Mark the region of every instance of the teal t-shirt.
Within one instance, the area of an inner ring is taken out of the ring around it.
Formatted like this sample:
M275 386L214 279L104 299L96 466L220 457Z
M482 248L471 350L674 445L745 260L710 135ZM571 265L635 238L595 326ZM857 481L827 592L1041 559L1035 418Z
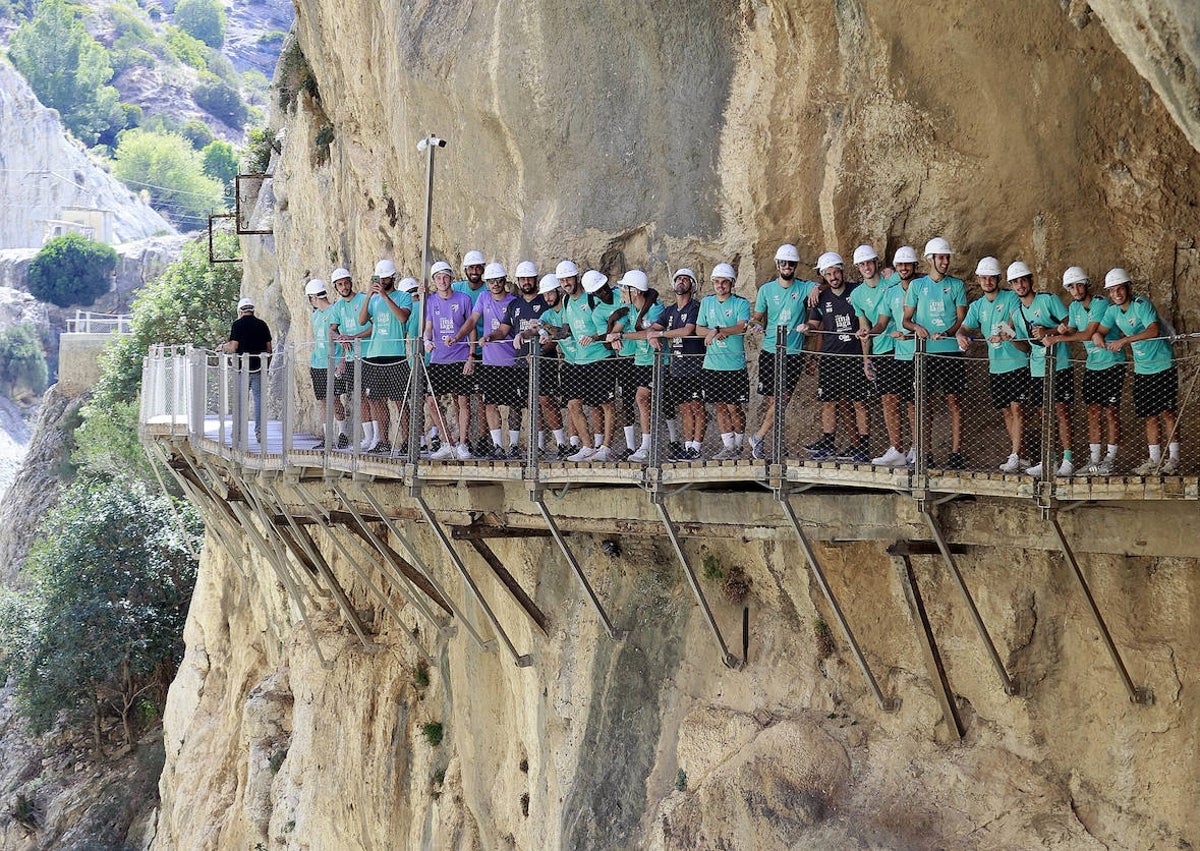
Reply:
M560 328L566 325L566 319L565 310L566 304L565 300L561 300L556 307L542 314L542 323L547 326ZM574 363L575 351L577 347L572 336L556 340L557 347L561 356L566 362Z
M594 362L608 356L605 352L611 352L604 343L594 341L590 347L584 347L579 342L582 337L595 335L592 317L592 310L586 293L581 292L576 296L569 299L564 310L564 324L570 328L573 339L569 348L564 347L564 356L568 363L577 364Z
M622 310L627 310L631 306L626 304L614 293L613 302L609 304L597 299L590 312L591 324L590 334L594 339L590 346L580 347L579 363L589 363L615 356L615 352L604 339L609 331L609 321L612 315ZM616 331L623 330L628 323L623 316L615 322L611 330Z
M1086 308L1081 302L1072 301L1068 308L1068 324L1077 332L1086 330L1093 322L1100 326L1105 326L1105 317L1111 303L1105 297L1093 296ZM1123 364L1126 360L1124 350L1115 353L1096 345L1090 338L1083 340L1086 354L1086 370L1101 371L1118 364ZM1110 328L1104 338L1106 342L1111 342L1122 336L1117 328Z
M640 310L631 304L629 317L625 325L626 330L630 332L638 332L647 330L652 327L664 310L663 304L656 301L648 307L644 316L639 322L637 316ZM637 340L625 340L620 351L621 356L626 357L632 356L634 364L640 366L648 366L653 364L654 350L648 340L641 339Z
M886 306L888 291L894 285L885 280L881 280L874 286L863 283L852 290L849 300L857 315L865 319L869 327L874 327L881 315L888 312ZM889 327L872 339L871 349L872 353L878 355L891 354L894 350L894 339L888 336Z
M419 301L414 300L411 309L410 316L405 328L405 336L407 340L414 341L417 347L416 351L423 351L423 345L419 342L423 336L421 325L422 321L420 314L422 309ZM428 364L432 353L425 353L424 358Z
M330 324L338 324L338 303L334 303L325 308L313 310L311 315L314 343L309 365L314 368L328 368L330 364ZM339 344L334 353L334 364L342 360L341 354L342 350Z
M1009 341L991 342L987 339L997 334L997 326L1003 322L1016 331L1012 315L1017 311L1019 300L1012 290L999 290L991 301L985 295L971 303L963 325L967 328L977 329L986 342L989 361L989 373L1002 374L1029 367L1029 355Z
M1031 375L1035 377L1043 377L1046 371L1047 349L1040 341L1032 338L1031 327L1056 328L1067 316L1067 311L1060 299L1050 293L1036 293L1028 306L1022 305L1019 299L1014 317L1014 327L1019 338L1028 340L1030 344L1029 362ZM1066 343L1056 343L1054 347L1055 371L1070 368L1069 349Z
M723 303L714 295L708 295L701 300L697 322L698 333L706 333L698 329L728 328L748 320L750 315L749 300L732 293ZM704 369L716 371L734 371L743 369L746 365L744 345L744 335L733 335L721 340L714 339L711 345L707 346L703 364Z
M885 301L885 307L891 318L887 333L902 332L906 336L902 339L893 339L893 355L897 360L912 361L915 357L916 341L914 336L902 326L907 292L901 283L889 288Z
M354 335L360 333L369 327L370 323L360 324L358 319L361 306L367 298L366 293L355 293L347 299L342 299L334 303L331 321L338 324L340 333L347 335ZM364 349L367 344L367 339L363 338L360 343L360 349ZM353 350L347 353L347 360L353 360Z
M467 279L452 282L452 291L465 293L469 296L473 304L475 304L480 294L488 291L487 285L483 284L477 289L473 289ZM477 339L481 341L485 335L484 322L482 316L477 323Z
M1100 326L1106 329L1118 329L1122 336L1131 336L1141 332L1158 322L1158 315L1151 302L1139 296L1132 299L1126 306L1125 310L1116 305L1110 305ZM1152 339L1133 342L1131 346L1135 374L1152 374L1168 370L1173 364L1173 354L1170 345L1162 339Z
M965 286L962 280L948 275L937 282L926 276L911 282L905 298L905 307L915 307L913 321L925 328L932 337L926 341L926 351L930 353L959 352L958 345L953 335L945 339L937 340L932 339L933 334L945 334L957 323L957 308L967 306Z
M371 296L368 306L368 313L372 321L373 331L364 349L364 357L401 357L406 354L405 339L406 327L383 302L384 296L376 294ZM394 291L387 296L397 306L411 311L413 307L412 298L408 293Z
M776 328L782 325L788 328L786 342L787 354L798 354L803 350L804 336L797 328L807 320L808 309L806 299L817 284L811 281L794 280L790 286L784 287L775 279L760 286L755 299L754 312L765 313L765 324L762 350L772 353L776 352Z

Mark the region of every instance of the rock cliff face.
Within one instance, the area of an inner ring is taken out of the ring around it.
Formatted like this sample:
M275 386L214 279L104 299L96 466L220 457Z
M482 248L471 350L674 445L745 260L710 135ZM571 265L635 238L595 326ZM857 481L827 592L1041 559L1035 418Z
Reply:
M1014 502L945 508L951 538L972 547L963 560L1006 665L1029 692L1006 697L939 562L914 559L967 731L961 746L947 736L895 569L880 540L923 536L909 504L891 497L804 499L801 509L887 692L903 699L897 713L879 711L845 648L769 498L685 494L692 555L743 566L752 578L749 666L739 673L721 668L705 627L643 505L623 492L568 495L581 560L630 637L609 641L548 543L496 540L497 553L552 618L544 638L505 600L500 615L537 664L518 670L503 653L482 653L468 635L438 636L406 606L398 624L378 604L329 536L319 540L383 650L364 654L327 600L312 613L326 671L281 589L245 536L210 537L188 628L189 653L171 694L157 847L720 848L812 846L1093 847L1195 845L1194 658L1195 553L1189 509L1081 509L1068 522L1136 681L1154 689L1154 706L1132 707L1035 512ZM468 247L510 264L529 256L546 266L564 256L611 271L642 265L660 284L671 267L736 261L743 290L768 277L776 244L795 240L805 257L871 240L882 252L944 234L956 248L953 270L964 277L982 254L1025 259L1048 290L1068 264L1082 264L1096 278L1123 264L1181 330L1200 330L1200 163L1192 112L1197 10L1184 2L1057 4L675 2L644 9L614 2L381 4L299 1L296 32L320 90L279 121L287 133L273 167L274 236L246 238L246 285L281 338L307 338L303 280L347 264L363 282L381 254L410 271L419 264L425 161L414 146L427 130L451 140L437 160L433 247L456 266ZM521 491L466 487L431 498L448 519L492 510L512 525L535 525ZM420 551L451 581L428 530L408 524ZM625 555L610 561L592 535L621 527ZM741 609L719 603L717 617L736 635ZM422 737L422 724L443 723L446 739L435 748ZM428 686L417 669L424 653L432 661ZM388 504L412 511L399 491Z

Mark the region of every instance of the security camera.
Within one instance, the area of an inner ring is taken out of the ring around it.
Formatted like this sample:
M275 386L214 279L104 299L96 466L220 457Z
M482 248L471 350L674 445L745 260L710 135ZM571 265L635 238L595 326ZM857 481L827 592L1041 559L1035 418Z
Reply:
M442 147L446 146L446 140L440 138L432 134L419 141L417 147L418 151L423 152L431 146Z

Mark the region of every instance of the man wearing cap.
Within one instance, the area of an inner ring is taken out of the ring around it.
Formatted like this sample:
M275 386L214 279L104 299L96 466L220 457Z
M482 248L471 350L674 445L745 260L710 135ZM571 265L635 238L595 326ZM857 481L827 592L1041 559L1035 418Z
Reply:
M1077 470L1077 475L1110 475L1119 450L1120 434L1120 407L1126 370L1126 359L1124 351L1113 352L1095 343L1093 337L1106 316L1110 303L1108 299L1091 293L1091 283L1084 269L1073 265L1064 272L1063 284L1073 299L1068 306L1068 317L1055 331L1044 339L1045 344L1083 342L1086 354L1085 369L1080 392L1087 410L1089 437L1089 463ZM1111 327L1104 337L1106 344L1119 338L1122 332ZM1103 448L1102 412L1107 427L1108 449Z
M631 451L627 460L640 463L648 460L651 448L651 390L653 382L654 350L647 338L663 311L663 306L658 300L658 292L650 286L645 271L631 268L618 283L625 303L630 307L625 330L612 332L605 338L609 343L620 346L619 355L624 359L622 373L622 389L633 389L641 430L640 444L635 444L632 425L626 427L627 445Z
M514 430L512 412L514 407L519 411L525 400L527 374L517 361L513 341L512 327L504 324L508 309L516 297L509 293L506 269L499 263L488 263L482 276L488 290L478 296L471 315L452 339L452 343L458 343L468 334L472 325L482 324L485 333L481 339L482 361L478 375L491 444L485 457L496 459L520 458L519 428ZM504 446L504 431L507 426L509 446L506 454ZM503 420L500 411L501 405L506 409Z
M409 383L410 372L406 359L405 334L413 303L410 295L396 290L396 268L391 260L382 259L376 265L369 299L362 304L358 319L360 325L371 324L372 332L364 348L363 383L368 401L370 420L363 425L368 434L365 451L383 455L391 455L389 399L400 404L403 425L407 426L407 412L402 403Z
M677 269L673 277L675 303L665 308L647 336L654 348L660 351L665 344L669 353L663 399L665 407L677 409L680 418L683 443L679 450L666 460L689 462L701 460L703 439L707 423L703 397L702 356L706 354L704 340L696 336L700 305L694 297L695 275L691 268Z
M970 304L966 317L956 335L960 350L965 353L977 334L987 342L990 394L994 410L1002 410L1006 432L1010 439L1010 455L999 467L1002 473L1020 473L1031 464L1020 456L1024 429L1024 406L1029 392L1029 343L1014 339L1013 316L1018 310L1018 297L1012 290L1000 288L1000 265L997 259L991 256L980 259L974 274L983 294Z
M566 307L566 318L576 345L575 362L569 371L570 381L564 373L569 415L577 431L586 439L588 423L583 411L586 403L591 409L591 433L593 437L593 447L583 446L566 460L603 462L611 459L611 442L615 425L615 378L613 350L606 341L609 334L623 329L628 307L621 302L608 283L608 277L596 270L588 270L582 277L582 295L569 301Z
M961 440L961 415L960 398L966 388L965 363L956 339L956 333L967 313L967 299L963 280L947 275L952 253L948 242L942 237L928 240L924 252L930 267L929 274L913 281L907 291L903 326L925 342L925 350L930 356L926 361L926 392L940 388L946 397L951 427L951 451L945 468L953 470L962 469Z
M349 446L349 437L345 434L346 420L345 408L341 397L349 388L349 380L345 373L345 363L339 347L331 344L332 329L337 323L336 308L329 299L325 282L319 279L312 279L306 284L305 291L312 309L311 322L313 333L313 347L310 359L310 377L314 395L320 405L322 413L322 426L326 436L315 445L314 449L336 448L343 449ZM329 434L327 400L332 397L336 438Z
M463 266L464 278L453 283L453 290L467 294L473 305L486 290L483 276L486 264L483 253L478 250L468 250L463 258ZM482 455L490 454L493 444L486 430L486 419L479 381L479 375L472 377L472 397L474 401L474 420L479 430L476 436L475 450ZM481 319L477 324L476 330L477 340L481 342L486 333ZM477 361L480 357L479 353L475 352Z
M718 263L710 274L715 293L701 299L697 322L697 333L701 335L706 349L702 367L704 400L715 405L718 427L723 446L713 456L713 460L737 460L743 451L746 418L745 407L749 399L749 384L744 345L744 333L750 317L749 300L733 293L736 273L729 263Z
M472 374L475 368L474 345L476 341L475 324L469 320L475 308L468 294L453 290L451 268L444 260L431 265L431 277L436 290L427 297L423 335L425 349L429 356L428 374L431 391L429 401L433 410L434 422L439 424L447 440L430 455L435 460L469 460L472 456L469 445L470 394L473 384ZM458 440L452 438L438 401L441 396L449 396L455 411ZM467 341L451 342L465 329Z
M765 404L764 418L750 440L753 458L766 458L763 440L773 426L776 358L784 357L783 374L784 408L788 404L802 372L801 356L805 339L799 328L806 319L808 309L815 304L815 293L819 285L811 281L799 281L794 277L801 257L793 244L782 244L774 255L778 276L759 287L751 317L747 327L750 334L763 334L763 343L758 362L757 390ZM777 353L779 328L787 329L784 352ZM777 456L782 454L783 447L773 447Z
M232 324L229 340L217 348L221 351L246 355L245 364L249 374L249 391L254 407L255 437L262 444L262 368L260 355L274 351L271 333L265 322L255 316L255 306L252 299L243 296L237 304L239 316ZM241 392L235 393L235 414L236 432L234 436L235 445L240 444L242 432ZM240 372L240 358L234 361Z
M1150 300L1132 294L1131 278L1123 268L1113 268L1106 275L1105 288L1112 302L1093 337L1093 342L1116 354L1126 347L1130 349L1134 366L1133 392L1135 411L1138 417L1144 418L1149 456L1133 473L1139 475L1171 475L1180 471L1179 425L1177 415L1177 374L1171 347L1164 338L1164 325ZM1168 457L1163 459L1161 442L1164 431L1168 442ZM1104 340L1111 329L1119 330L1121 337L1111 341Z
M1072 432L1069 405L1074 399L1074 384L1068 348L1065 343L1046 342L1048 338L1067 317L1067 310L1059 298L1052 293L1034 293L1032 272L1024 262L1016 261L1007 268L1007 278L1019 300L1014 317L1014 328L1018 338L1029 342L1030 387L1029 392L1030 403L1036 405L1041 416L1048 356L1052 349L1054 360L1054 407L1062 453L1062 462L1055 472L1056 476L1071 476L1075 471L1072 448ZM1041 461L1025 469L1026 473L1037 478L1044 474Z
M869 414L865 403L870 391L864 361L864 342L857 334L858 322L852 296L860 285L849 284L844 278L844 260L835 252L825 252L818 259L817 269L824 283L820 290L817 305L811 309L803 330L806 334L816 332L819 355L817 397L821 404L822 435L816 442L805 447L811 456L817 459L835 456L863 464L870 462ZM839 403L843 408L847 401L853 406L857 443L839 452L834 444Z

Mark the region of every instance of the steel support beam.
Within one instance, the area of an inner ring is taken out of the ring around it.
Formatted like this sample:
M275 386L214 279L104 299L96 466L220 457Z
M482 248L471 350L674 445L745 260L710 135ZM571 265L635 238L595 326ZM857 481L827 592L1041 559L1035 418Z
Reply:
M548 618L525 591L484 540L477 538L467 538L470 545L491 569L498 579L534 624L543 634L548 636Z

